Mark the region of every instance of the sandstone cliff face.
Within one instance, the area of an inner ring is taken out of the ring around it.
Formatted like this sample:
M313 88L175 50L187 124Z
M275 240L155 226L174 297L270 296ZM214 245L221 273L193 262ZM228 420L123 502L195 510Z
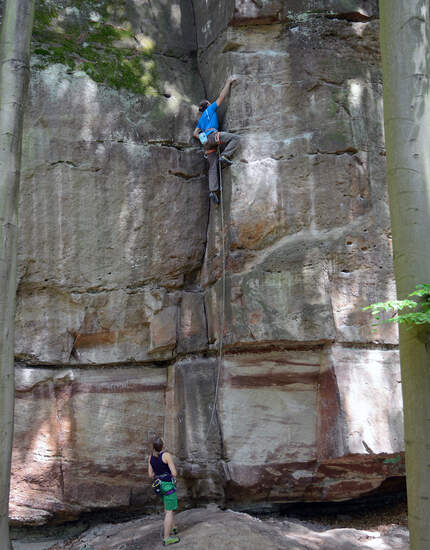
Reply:
M179 493L183 505L212 500L246 508L293 501L342 500L370 493L388 478L402 476L402 413L396 330L386 326L373 333L361 306L394 296L389 218L385 188L381 75L379 66L377 1L354 0L261 2L244 0L168 0L95 3L89 0L78 3L42 2L36 24L30 99L26 122L21 199L20 271L16 328L17 374L16 427L10 516L15 520L34 523L75 517L85 511L107 508L153 506L146 471L148 443L154 433L163 433L178 462L180 473ZM242 143L233 166L223 174L227 274L224 335L220 334L222 303L221 210L208 203L205 167L199 147L189 138L198 114L195 105L205 95L214 100L231 72L239 77L222 109L223 127L240 135ZM226 356L221 372L215 354L222 336Z

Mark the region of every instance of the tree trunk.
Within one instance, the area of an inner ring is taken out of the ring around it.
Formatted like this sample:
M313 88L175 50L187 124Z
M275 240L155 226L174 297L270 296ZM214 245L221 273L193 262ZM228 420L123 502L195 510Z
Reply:
M18 198L20 171L23 113L29 78L29 48L33 22L34 0L7 0L3 8L2 24L0 36L0 550L9 550L8 506L10 483L10 473L13 427L14 383L14 321L15 311L18 217Z
M419 283L430 283L430 108L429 87L430 37L429 0L380 0L382 62L383 63L385 126L387 155L387 170L393 237L395 273L399 300L405 298ZM428 550L430 545L430 344L428 328L407 330L400 327L400 345L405 423L406 462L409 520L412 550Z

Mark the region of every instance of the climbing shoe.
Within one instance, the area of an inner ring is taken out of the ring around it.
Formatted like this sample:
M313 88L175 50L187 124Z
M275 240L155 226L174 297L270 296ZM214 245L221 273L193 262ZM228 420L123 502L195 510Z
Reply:
M170 532L170 536L174 536L177 535L178 531L177 527L174 526L174 528L173 526Z
M222 168L228 167L232 165L232 161L227 158L228 157L221 156L219 160L220 160L221 169Z
M163 546L171 545L172 544L178 543L180 542L180 538L176 536L169 536L168 538L164 539L163 540Z
M217 194L217 192L210 192L209 195L210 199L214 201L216 203L214 204L219 204L220 202L219 198Z

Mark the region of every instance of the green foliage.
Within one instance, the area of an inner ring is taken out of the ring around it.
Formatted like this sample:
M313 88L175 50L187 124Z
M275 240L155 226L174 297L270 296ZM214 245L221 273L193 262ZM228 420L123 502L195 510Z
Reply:
M78 0L74 2L67 0L38 0L36 8L32 50L38 57L38 62L33 66L37 69L44 69L54 63L61 63L73 70L85 71L94 81L105 84L116 89L122 88L138 94L147 95L157 94L157 77L153 55L153 44L148 38L143 45L137 41L125 14L125 3L121 0Z
M38 2L35 13L34 25L33 32L40 30L51 23L52 19L54 19L58 14L57 10L51 5L45 2L41 1L42 2Z
M398 464L401 460L401 456L400 454L395 457L391 458L388 458L383 461L384 464Z
M421 284L416 287L416 290L409 294L407 299L375 303L362 309L363 311L370 310L376 321L373 326L376 326L383 323L394 323L403 324L408 326L421 325L430 323L430 284ZM391 317L381 319L382 313L392 313ZM412 297L419 297L420 301L411 300Z

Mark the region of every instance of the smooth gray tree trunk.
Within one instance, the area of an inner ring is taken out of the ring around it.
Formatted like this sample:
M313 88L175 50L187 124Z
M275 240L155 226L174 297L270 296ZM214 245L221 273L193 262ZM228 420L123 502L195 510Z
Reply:
M11 456L13 431L14 381L14 332L18 223L18 198L20 174L22 132L24 106L26 98L29 76L29 49L33 22L34 0L6 0L3 10L2 24L0 34L0 550L9 550L8 504L9 498Z
M393 238L395 272L399 299L403 299L420 283L430 283L430 100L429 95L430 31L429 0L380 0L381 40L383 70L385 125L387 156L387 170ZM405 423L406 462L409 522L412 550L430 550L430 343L428 327L409 329L400 328L400 345Z

